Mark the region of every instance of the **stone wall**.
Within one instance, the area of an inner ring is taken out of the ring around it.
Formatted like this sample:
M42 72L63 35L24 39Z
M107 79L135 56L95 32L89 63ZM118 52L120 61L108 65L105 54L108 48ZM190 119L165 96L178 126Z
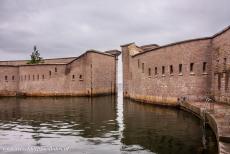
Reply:
M72 59L66 58L50 60L45 60L46 62L41 64L37 64L31 65L26 64L20 65L15 61L14 62L15 65L10 66L0 62L0 71L2 75L0 81L2 83L0 87L0 95L9 96L13 96L17 94L21 95L34 96L64 96L68 95L75 96L85 96L105 94L110 94L115 92L115 60L115 56L108 54L98 52L94 51L89 51L76 58ZM50 63L51 61L56 63Z
M227 28L225 32L225 29L224 32L215 36L212 42L213 48L213 68L214 72L213 77L213 87L212 87L214 95L215 95L215 99L222 102L230 102L230 80L229 82L230 74L230 30L228 29Z
M18 89L18 67L12 66L0 66L0 96L4 96L6 95L11 96L16 95L16 93Z
M62 63L62 64L64 63L68 63L72 61L78 57L68 57L66 58L62 58L48 59L44 59L43 62L45 64ZM17 65L15 66L20 65L26 65L28 62L28 60L12 60L10 61L0 61L0 65Z
M54 95L58 93L62 94L67 91L64 87L66 78L65 73L65 65L46 65L40 64L38 65L31 65L19 66L19 80L20 78L19 87L19 92L23 94L30 95L37 95L35 96L44 95Z
M230 51L229 45L230 41L230 32L228 27L228 30L215 35L212 37L202 38L184 41L157 47L151 50L144 51L140 51L140 48L133 43L121 46L122 48L123 64L124 96L129 97L136 100L154 103L158 103L168 105L177 105L178 99L184 99L196 101L204 100L208 96L218 96L219 92L215 90L216 84L216 80L214 75L214 65L216 57L224 59L223 55L227 56ZM216 54L216 48L217 50L226 51L221 54ZM225 96L230 97L222 90L221 94ZM224 76L221 80L222 85L224 84ZM223 89L223 86L220 87Z
M91 72L92 78L92 94L102 94L111 93L115 93L116 82L116 61L115 63L114 57L110 57L104 58L104 55L93 53L91 53L92 65L92 74Z

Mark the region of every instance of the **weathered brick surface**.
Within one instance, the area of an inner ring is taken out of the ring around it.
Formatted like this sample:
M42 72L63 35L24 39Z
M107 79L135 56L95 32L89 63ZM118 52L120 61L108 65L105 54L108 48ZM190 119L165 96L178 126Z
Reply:
M212 80L213 85L212 87L216 100L223 102L230 102L230 58L230 30L227 30L226 32L214 38L212 42L213 48L213 71L214 69L213 78L213 82ZM221 84L220 89L218 89L218 75L220 75ZM229 80L228 82L226 81ZM225 59L226 57L226 61Z
M16 95L16 94L18 87L18 67L10 66L0 66L0 96L5 95L12 96Z
M115 57L111 55L92 51L89 51L84 54L76 58L70 60L69 58L65 59L47 60L44 64L32 65L22 65L16 61L13 63L16 64L11 66L4 64L4 61L0 67L1 79L0 94L5 96L18 94L22 95L35 96L46 96L65 95L84 96L115 93ZM16 76L14 80L12 80L12 76ZM7 80L5 80L5 76L8 76ZM54 62L56 63L49 63Z
M141 48L137 46L133 43L122 46L123 66L124 95L131 98L148 102L156 102L160 103L177 105L178 98L184 97L189 100L203 100L207 96L213 95L219 100L227 102L228 100L222 100L222 96L228 97L229 91L222 92L224 91L222 89L226 86L222 78L221 90L216 90L217 85L216 76L214 76L214 67L216 59L219 58L223 60L225 56L227 59L228 67L230 57L228 56L230 52L230 28L217 35L210 37L184 41L167 45L146 51L141 51ZM179 72L179 65L182 64L182 73ZM203 63L206 63L206 71L203 70ZM173 73L170 73L170 66L173 65ZM221 50L221 54L217 53L216 49ZM157 67L157 75L155 75L155 67ZM193 71L190 70L192 64L193 62ZM164 74L161 72L164 66ZM139 62L139 68L138 65L138 60ZM144 67L144 70L141 68ZM229 69L230 71L230 64Z

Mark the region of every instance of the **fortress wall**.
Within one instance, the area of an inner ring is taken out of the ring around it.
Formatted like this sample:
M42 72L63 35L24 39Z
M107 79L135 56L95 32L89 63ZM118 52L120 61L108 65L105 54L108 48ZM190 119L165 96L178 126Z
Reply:
M41 64L37 65L30 65L20 66L19 69L19 76L20 80L19 85L19 93L23 93L23 94L36 96L43 95L52 95L61 94L66 92L65 85L65 70L66 66L64 65L44 65Z
M1 64L0 69L0 95L3 96L12 96L16 95L17 90L18 86L18 67L12 66L2 66Z
M194 41L189 41L168 46L159 48L149 52L138 54L134 56L127 58L127 52L127 48L122 50L124 58L124 64L129 62L129 68L127 69L128 66L124 66L124 85L128 84L128 89L127 86L124 90L125 96L129 96L134 99L152 102L159 102L167 104L175 104L177 102L177 98L184 96L187 98L194 100L200 99L199 97L206 95L210 92L211 74L212 73L211 64L210 39L202 39ZM182 73L179 72L179 64L182 64ZM170 74L170 64L173 68L173 73ZM193 62L193 71L190 71L190 66ZM205 72L203 69L204 61L206 64ZM163 65L166 72L162 73ZM155 67L157 67L157 72L155 76ZM138 60L139 62L139 68L138 65Z
M116 63L115 56L110 55L100 54L94 52L90 52L92 53L89 53L91 58L92 67L92 72L89 72L90 75L92 79L92 94L95 95L100 94L104 94L115 93L116 81ZM91 67L91 66L87 65L90 67ZM90 86L86 87L89 88L89 87ZM90 70L89 68L88 70Z
M71 63L66 65L67 69L69 69L69 72L66 73L65 87L66 91L72 95L89 95L89 93L86 88L87 84L89 84L90 81L88 71L89 73L89 68L88 66L90 62L90 58L87 53L86 53L81 56L81 57L76 60L75 60Z
M123 75L123 87L124 95L125 97L129 97L129 92L128 94L129 88L130 83L129 83L131 75L130 74L130 59L131 57L130 52L128 46L130 45L124 45L126 46L121 46L122 54L122 59Z
M226 102L230 103L230 80L229 82L230 74L230 31L228 28L228 30L219 35L214 38L212 42L213 46L213 69L215 73L213 75L213 84L212 89L214 94L217 101Z
M66 58L59 58L49 59L45 59L43 60L43 64L47 64L60 63L66 63L70 62L75 59L77 58L75 57L68 57ZM28 61L29 60L14 60L10 61L0 61L0 65L26 65Z
M27 63L27 60L19 60L15 61L0 61L0 65L22 65Z
M42 64L28 65L10 66L2 65L0 69L1 74L0 79L2 83L0 87L0 91L1 95L15 95L17 94L31 96L54 96L59 95L63 96L67 95L76 96L85 96L114 93L115 89L115 57L107 54L89 51L76 58L70 62L66 64ZM5 80L5 76L7 76L7 80ZM12 80L12 76L14 76L14 80Z

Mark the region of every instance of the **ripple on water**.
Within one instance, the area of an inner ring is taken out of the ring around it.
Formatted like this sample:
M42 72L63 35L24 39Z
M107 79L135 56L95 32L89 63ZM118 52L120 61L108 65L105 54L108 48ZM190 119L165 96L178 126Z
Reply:
M174 153L183 153L190 154L202 152L202 143L201 145L202 133L201 128L202 124L197 118L190 114L177 110L140 104L125 99L123 104L117 105L113 96L105 96L101 97L96 97L91 99L78 97L65 97L51 98L47 97L41 98L17 98L17 100L10 98L0 98L0 119L0 149L2 144L9 147L70 147L70 151L65 151L66 154L75 153L81 153L98 154L105 153L116 154L121 153L144 154L157 153L161 154ZM215 148L216 144L214 134L209 130L207 130L208 136L208 154L216 154ZM44 151L43 154L48 153Z

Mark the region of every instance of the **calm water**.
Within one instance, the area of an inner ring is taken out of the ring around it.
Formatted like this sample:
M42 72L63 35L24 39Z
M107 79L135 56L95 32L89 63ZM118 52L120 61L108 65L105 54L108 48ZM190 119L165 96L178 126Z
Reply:
M118 98L118 104L115 96L102 96L104 97L86 98L64 98L60 97L56 98L0 98L0 147L1 153L63 153L68 154L72 153L89 154L99 154L106 153L113 154L117 153L130 154L128 153L141 154L155 153L164 154L189 154L202 153L202 124L199 119L186 112L175 109L140 104L126 99L124 101L122 97ZM208 144L208 148L206 153L217 153L216 143L214 135L209 129L206 129Z

